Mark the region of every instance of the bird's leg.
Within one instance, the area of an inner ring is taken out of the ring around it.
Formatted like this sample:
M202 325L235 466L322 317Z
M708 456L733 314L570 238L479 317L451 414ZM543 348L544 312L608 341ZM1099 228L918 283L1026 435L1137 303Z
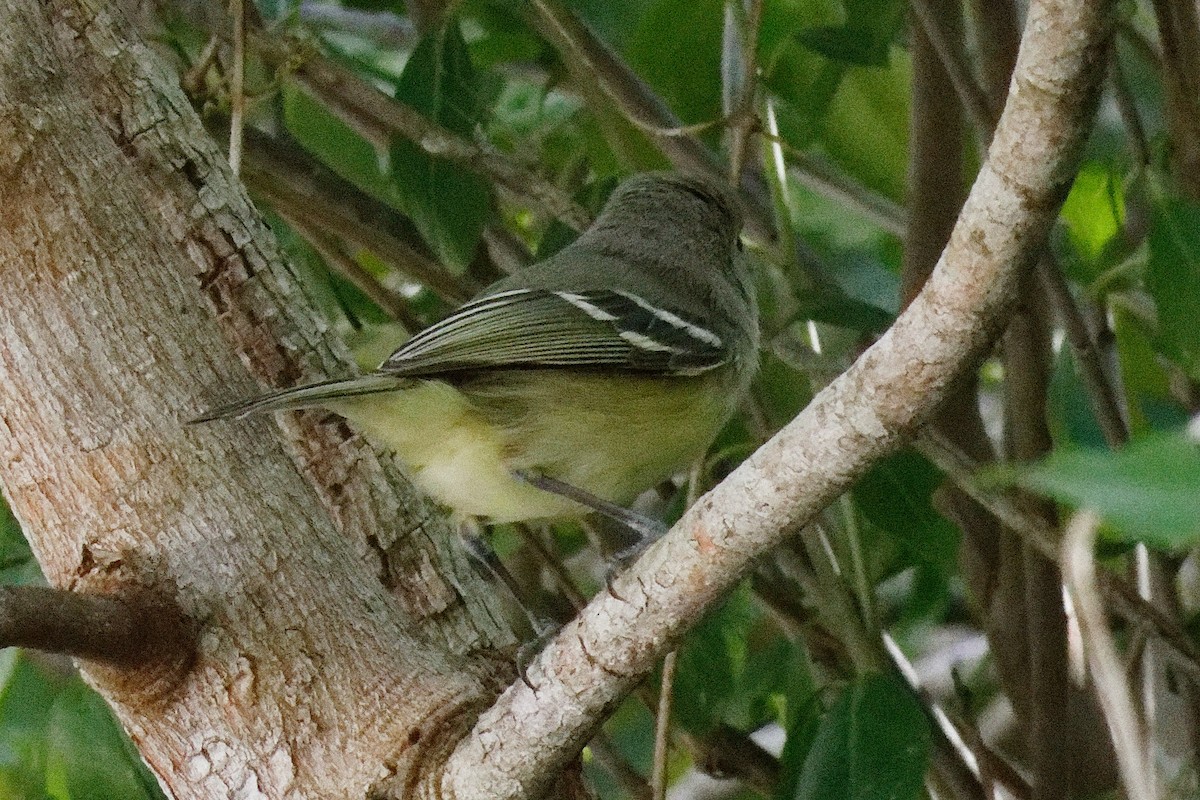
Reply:
M458 534L467 547L467 553L483 576L492 578L505 588L529 621L529 626L533 631L535 642L541 642L558 632L558 624L534 613L522 598L521 589L512 574L480 534L479 522L463 522L458 529Z
M534 487L568 499L621 524L638 536L639 541L630 547L624 548L613 557L621 564L639 554L646 546L664 535L668 527L661 522L601 498L575 486L532 470L517 470L513 472L517 478Z

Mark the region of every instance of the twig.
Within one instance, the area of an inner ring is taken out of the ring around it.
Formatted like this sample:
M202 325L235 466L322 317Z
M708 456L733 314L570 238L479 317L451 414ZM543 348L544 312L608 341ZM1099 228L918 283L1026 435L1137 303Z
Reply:
M387 11L368 11L316 2L302 2L299 7L299 16L304 23L318 29L352 34L371 40L384 47L400 47L414 44L418 35L415 26L409 18Z
M673 697L673 688L677 663L677 651L672 651L664 657L655 726L655 735L652 772L650 784L654 800L665 800L667 777L666 773L669 748L670 721L672 713Z
M1099 520L1094 514L1085 511L1077 514L1068 525L1062 548L1062 561L1066 586L1071 593L1084 648L1084 653L1099 703L1109 728L1125 790L1130 800L1156 800L1153 774L1144 725L1138 716L1108 624L1099 593L1093 552Z
M941 705L923 689L915 669L890 634L882 632L879 640L892 665L920 702L932 729L935 747L932 763L941 777L944 787L959 797L993 796L986 789L985 774L996 772L1003 776L1001 780L1016 800L1024 800L1031 796L1026 783L1018 776L1010 765L984 745L976 726L954 721ZM994 762L998 762L998 769L993 769Z
M658 146L677 169L705 174L717 179L725 177L717 158L697 139L690 135L660 135L660 129L681 129L681 123L665 103L560 0L534 0L528 5L532 10L531 21L555 47L568 63L576 66L575 73L594 84L604 96L608 97L631 123L652 135ZM764 186L742 184L748 200L747 227L754 238L768 242L774 236L774 224Z
M775 101L767 96L763 101L766 130L764 134L770 144L768 154L769 167L764 173L769 187L774 214L781 223L778 227L780 249L785 253L795 252L796 235L791 222L791 200L788 187L789 173L786 162L783 142L779 132L778 121L775 111ZM779 317L788 317L793 309L785 307L780 309Z
M1059 266L1048 252L1039 261L1037 274L1042 290L1051 300L1063 324L1068 342L1076 361L1100 428L1109 446L1115 448L1123 446L1129 440L1129 431L1114 389L1103 367L1098 351L1085 322L1076 304Z
M185 92L190 96L195 96L199 94L207 73L215 61L219 45L221 40L219 35L214 32L210 37L196 60L181 77L180 82Z
M283 215L306 220L311 227L370 251L389 267L421 283L450 303L462 303L480 288L436 262L413 224L399 212L368 195L318 162L291 139L281 135L269 135L252 127L246 130L243 180L252 191L261 194ZM209 120L214 127L220 120Z
M651 800L652 792L647 782L616 750L602 732L593 739L588 746L597 761L615 780L626 793L636 800Z
M519 523L513 526L524 543L531 548L545 567L550 570L555 579L560 592L577 612L586 605L586 598L576 585L570 574L566 571L560 561L545 547L537 530L525 523Z
M960 41L952 40L942 28L928 0L910 0L909 4L938 55L959 99L971 120L982 150L986 149L998 117L997 111L993 109L986 93L976 81L970 70Z
M1165 96L1165 110L1171 141L1170 156L1174 177L1191 199L1200 198L1200 93L1200 27L1197 10L1193 0L1152 0L1162 51L1160 66Z
M787 154L787 159L798 182L826 198L852 206L886 231L896 236L903 236L907 227L906 211L903 207L866 186L824 161L798 149L782 139L772 125L772 130L758 132L762 137Z
M762 13L763 0L726 0L722 55L722 97L724 114L732 120L729 143L730 176L735 185L739 184L750 142L750 135L756 126L753 113L757 82L757 42Z
M340 243L303 222L290 217L285 211L280 211L290 224L319 252L328 266L338 272L360 290L392 320L399 323L411 334L424 327L413 310L405 297L387 288L342 249Z
M240 174L241 170L245 113L245 15L243 0L229 0L229 12L232 22L232 41L233 61L230 88L231 111L230 118L229 161L231 170L235 176Z
M463 280L422 255L409 245L378 228L361 222L345 207L327 202L325 198L302 193L273 174L248 172L245 178L247 185L267 199L281 214L305 226L320 230L369 250L386 263L426 286L439 296L452 303L462 303L475 292Z
M1110 81L1119 112L1128 134L1128 139L1138 165L1147 168L1151 163L1152 156L1148 137L1136 105L1136 99L1129 87L1119 54L1119 50L1114 48L1110 69Z
M974 25L970 27L973 34L978 67L977 73L989 99L989 108L1001 108L1014 69L1020 41L1020 33L1016 0L971 0L970 4Z
M489 147L471 141L430 120L414 109L386 95L351 71L322 56L314 56L300 65L294 75L300 86L344 120L356 123L367 122L382 139L375 142L377 147L388 147L394 134L411 141L430 155L464 165L529 202L536 208L554 216L576 230L584 230L590 222L591 215L555 186L530 170L514 164L505 156Z
M937 431L925 430L915 443L915 448L944 472L959 487L1005 525L1037 548L1042 555L1056 561L1060 554L1059 534L1039 518L1026 512L1005 496L984 489L974 475L979 465ZM1176 623L1146 601L1132 588L1108 573L1101 573L1100 586L1105 598L1119 614L1133 624L1148 626L1168 647L1174 655L1172 662L1194 682L1200 685L1200 652Z

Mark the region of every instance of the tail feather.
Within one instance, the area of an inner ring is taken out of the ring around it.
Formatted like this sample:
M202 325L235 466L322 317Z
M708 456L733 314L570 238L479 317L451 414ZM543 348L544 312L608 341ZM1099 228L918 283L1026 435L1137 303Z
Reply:
M338 379L279 390L211 409L188 421L190 425L221 419L232 418L241 419L253 414L299 409L323 405L329 400L398 390L412 380L376 373L345 379Z

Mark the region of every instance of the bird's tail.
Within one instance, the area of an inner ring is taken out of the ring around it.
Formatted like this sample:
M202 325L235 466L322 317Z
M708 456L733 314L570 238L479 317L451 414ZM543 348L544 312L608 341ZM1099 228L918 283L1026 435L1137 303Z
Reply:
M372 373L357 377L333 380L279 390L233 403L213 408L187 422L193 424L228 418L243 418L253 414L298 409L324 405L332 400L398 390L411 383L411 379L377 373Z

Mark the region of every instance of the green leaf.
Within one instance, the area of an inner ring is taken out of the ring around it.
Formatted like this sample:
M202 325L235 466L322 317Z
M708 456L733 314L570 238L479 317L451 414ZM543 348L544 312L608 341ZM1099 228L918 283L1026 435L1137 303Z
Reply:
M463 270L472 261L481 233L490 215L491 203L488 182L457 164L428 155L410 140L396 138L391 148L391 174L402 205L441 260ZM454 133L470 139L481 118L479 99L480 84L472 67L466 45L456 24L449 23L422 40L414 50L396 85L395 98L421 112L432 121Z
M794 658L790 665L789 683L786 699L786 738L780 757L780 776L775 797L781 800L793 798L806 760L822 719L821 691L815 682L808 658Z
M866 518L879 528L893 535L914 563L927 564L949 571L955 568L959 542L958 529L935 510L932 503L933 492L942 484L943 476L933 465L913 451L905 450L885 459L872 468L852 491L855 505Z
M1197 311L1200 307L1200 204L1172 198L1167 198L1158 203L1153 211L1148 241L1149 245L1146 279L1146 287L1155 301L1158 313L1159 341L1165 352L1195 379L1200 379L1200 327L1197 323Z
M624 53L629 64L663 99L686 124L721 118L721 78L720 74L723 16L723 0L655 0L648 4L644 3L638 27Z
M1114 526L1123 538L1142 541L1161 548L1179 548L1200 542L1200 447L1181 434L1157 433L1133 442L1121 451L1057 451L1039 465L1017 475L1017 483L1071 505L1092 509Z
M852 65L881 67L887 65L890 46L890 40L881 41L872 35L874 31L848 26L821 26L804 30L797 34L798 41L804 46L828 59Z
M389 203L396 203L396 198L381 166L385 156L322 105L293 83L287 81L280 87L284 121L289 133L309 151L336 173L352 182L376 198Z
M1074 247L1085 268L1084 274L1071 276L1089 282L1096 278L1108 265L1102 257L1107 253L1124 225L1124 193L1119 176L1103 164L1088 161L1076 176L1061 213L1068 239Z
M746 664L747 634L752 617L748 592L743 588L732 595L726 603L707 617L692 631L679 651L674 692L675 715L683 727L694 733L704 734L722 720L736 693L738 680Z
M131 746L103 700L80 681L74 681L55 700L48 724L48 744L47 785L60 790L51 792L65 800L108 800L112 798L131 800L158 798L163 796L154 779Z
M1082 381L1078 365L1071 349L1064 347L1056 357L1048 394L1048 422L1055 446L1068 447L1102 448L1106 446L1106 440L1096 420L1090 395Z
M911 61L905 51L895 50L885 69L854 67L847 69L827 110L821 140L831 157L837 161L852 175L870 187L895 200L903 199L907 183L908 154L909 88L911 81Z
M0 584L9 585L39 584L43 582L42 574L17 521L5 503L3 497L0 497Z
M1120 379L1128 411L1131 432L1137 435L1153 430L1180 426L1187 421L1179 418L1180 412L1172 396L1170 376L1167 371L1168 363L1162 358L1139 316L1118 305L1112 312ZM1175 422L1169 422L1172 414L1176 417Z
M33 664L25 652L12 648L0 652L0 797L38 798L45 797L47 751L46 722L57 688L47 673Z
M825 113L846 68L845 64L830 59L801 43L804 31L843 24L845 16L840 3L829 0L772 0L764 4L759 40L759 58L763 83L769 91L785 102L785 107L776 109L780 125L788 141L795 146L806 147L820 130Z
M931 736L927 720L909 689L893 677L876 675L864 678L846 689L820 724L807 757L793 797L797 800L905 800L920 796L930 748Z

